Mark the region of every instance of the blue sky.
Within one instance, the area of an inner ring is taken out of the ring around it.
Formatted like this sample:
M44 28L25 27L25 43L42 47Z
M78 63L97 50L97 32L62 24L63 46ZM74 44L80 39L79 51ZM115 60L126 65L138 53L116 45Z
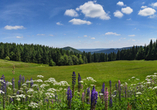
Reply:
M18 43L37 44L46 45L52 47L60 47L70 46L78 49L83 48L115 48L126 47L136 45L142 45L149 44L150 39L156 40L157 34L157 2L154 0L121 0L123 1L115 0L95 0L91 1L85 0L0 0L0 41L6 43Z

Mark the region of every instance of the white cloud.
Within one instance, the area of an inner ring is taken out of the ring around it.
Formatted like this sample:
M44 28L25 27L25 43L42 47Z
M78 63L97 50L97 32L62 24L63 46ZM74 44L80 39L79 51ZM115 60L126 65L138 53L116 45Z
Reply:
M19 39L24 37L22 36L16 36L16 38L20 38Z
M110 18L108 14L104 11L103 7L99 4L97 4L92 1L89 1L87 2L82 5L81 5L77 8L76 9L77 11L81 10L83 14L85 14L86 17L95 18L99 18L103 20L109 20Z
M39 36L44 36L46 34L36 34Z
M70 10L66 10L64 14L65 15L73 17L77 17L78 15L78 13L73 9L68 9Z
M113 13L115 17L122 18L123 16L123 14L118 10L117 10Z
M125 7L127 8L122 8L121 11L126 14L131 14L133 11L133 9L129 7Z
M152 2L151 6L156 7L157 7L157 2L153 3Z
M58 22L55 24L60 25L64 25L62 23Z
M131 20L131 18L130 18L126 20Z
M138 15L144 16L148 16L155 15L153 14L157 11L151 8L144 8L144 9L139 11Z
M116 4L120 6L125 6L123 2L120 1Z
M14 30L21 29L25 29L24 26L12 26L6 25L4 28L4 29L9 30Z
M141 6L141 8L147 8L147 6Z
M53 37L55 35L50 34L48 35Z
M107 35L113 35L120 36L120 34L115 33L111 32L108 32L104 34Z
M90 38L93 39L95 39L95 37Z
M133 37L136 35L129 35L127 36Z
M87 35L84 35L84 37L87 37Z
M79 19L75 19L75 18L69 21L70 22L75 25L87 24L88 25L93 24L89 21Z

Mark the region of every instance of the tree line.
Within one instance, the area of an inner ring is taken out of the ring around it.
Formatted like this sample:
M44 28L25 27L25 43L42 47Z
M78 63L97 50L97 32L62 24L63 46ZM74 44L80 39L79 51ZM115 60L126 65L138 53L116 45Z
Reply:
M71 51L58 48L49 47L44 45L32 44L25 44L7 43L0 43L0 58L9 60L27 62L43 64L48 64L51 66L59 65L57 66L66 65L75 65L88 63L97 62L102 62L120 60L139 60L143 59L148 60L157 60L157 41L153 42L152 43L152 39L149 44L150 45L140 46L133 46L132 48L120 50L119 49L117 53L112 52L109 54L101 53L97 53L91 54L90 52L86 53L87 52L78 53Z

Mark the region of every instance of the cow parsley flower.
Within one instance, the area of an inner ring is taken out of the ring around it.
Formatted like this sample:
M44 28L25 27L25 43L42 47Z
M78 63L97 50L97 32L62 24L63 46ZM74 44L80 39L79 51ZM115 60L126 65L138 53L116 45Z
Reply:
M42 78L43 78L45 77L41 75L37 75L37 77Z

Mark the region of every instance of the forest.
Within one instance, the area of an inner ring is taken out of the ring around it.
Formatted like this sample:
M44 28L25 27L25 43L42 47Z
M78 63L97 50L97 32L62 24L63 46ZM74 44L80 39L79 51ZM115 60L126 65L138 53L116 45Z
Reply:
M44 45L32 44L25 44L7 43L0 43L0 58L3 59L15 61L19 61L26 62L44 64L48 64L49 66L53 66L58 65L56 66L67 65L75 65L88 63L97 62L102 62L120 60L143 60L141 59L148 60L157 60L157 39L154 43L151 39L149 45L141 46L135 46L131 47L133 48L120 50L116 53L113 52L109 54L101 53L97 53L91 54L90 52L86 53L87 52L77 53L67 50L65 50L58 48L49 47Z

